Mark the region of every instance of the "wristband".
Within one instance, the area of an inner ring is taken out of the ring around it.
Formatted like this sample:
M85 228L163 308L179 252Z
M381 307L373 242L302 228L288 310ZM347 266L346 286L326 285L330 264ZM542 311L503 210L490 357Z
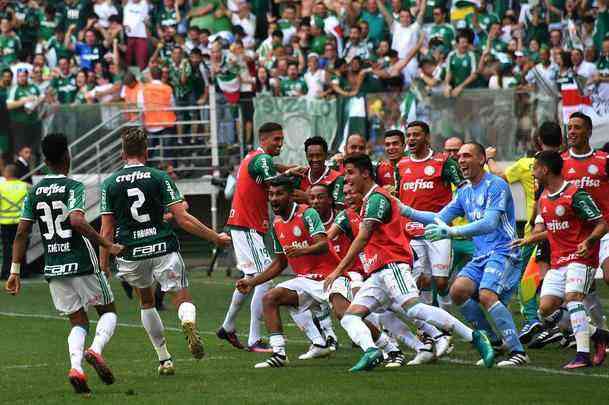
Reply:
M11 265L10 274L13 275L20 275L21 263L14 263L14 261Z

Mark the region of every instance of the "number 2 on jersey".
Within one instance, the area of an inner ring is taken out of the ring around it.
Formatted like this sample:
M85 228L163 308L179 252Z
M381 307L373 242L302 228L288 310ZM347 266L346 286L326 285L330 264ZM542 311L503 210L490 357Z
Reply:
M146 214L142 214L138 213L138 209L142 207L145 202L145 196L143 192L138 188L130 188L126 190L129 197L138 197L132 204L130 208L131 213L133 218L137 221L141 223L150 222L150 215Z
M51 202L51 206L47 203L42 201L37 203L36 208L38 210L42 210L44 214L40 218L45 224L48 230L42 236L47 240L51 240L56 233L61 239L68 239L72 237L72 232L69 228L64 230L62 226L68 217L68 210L66 205L61 201L56 200ZM52 210L59 210L62 212L53 219L53 214Z

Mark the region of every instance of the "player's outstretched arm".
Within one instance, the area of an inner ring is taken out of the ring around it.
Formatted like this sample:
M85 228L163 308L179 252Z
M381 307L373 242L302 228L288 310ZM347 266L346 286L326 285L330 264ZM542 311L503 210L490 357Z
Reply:
M358 234L351 244L346 254L340 262L336 269L329 275L328 275L324 281L324 289L328 290L336 278L337 278L352 266L356 258L367 244L376 228L379 226L380 222L369 220L363 220L360 226Z
M21 220L18 225L16 236L13 243L12 262L9 279L7 281L5 285L5 289L9 294L16 295L20 292L21 285L20 280L20 273L21 265L25 257L27 242L32 226L32 221Z
M469 237L487 234L492 232L499 226L501 211L495 210L490 210L486 209L481 219L461 226L449 227L449 235L452 236Z
M193 216L187 212L185 205L182 203L178 203L170 206L169 208L178 226L187 232L200 238L210 241L219 246L224 246L230 243L231 241L230 237L224 233L219 234L206 226Z
M315 255L327 253L329 248L328 245L328 239L326 234L319 234L312 236L315 242L311 245L306 247L286 246L284 249L285 255L290 258L292 258L307 255Z
M69 216L71 228L108 251L108 253L115 256L121 253L124 248L124 246L118 244L114 244L111 239L105 238L100 235L87 221L83 211L72 211Z
M237 281L236 287L239 291L245 294L249 293L255 286L262 284L280 275L287 266L287 257L283 254L277 254L275 258L267 269L254 277L250 278L243 278Z

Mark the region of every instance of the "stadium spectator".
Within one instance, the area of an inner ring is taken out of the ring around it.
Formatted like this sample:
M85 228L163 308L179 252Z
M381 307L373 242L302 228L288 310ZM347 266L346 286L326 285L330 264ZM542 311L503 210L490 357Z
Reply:
M17 157L15 161L16 172L14 173L15 177L19 179L24 178L25 181L31 184L32 182L31 176L25 178L23 177L30 173L31 169L32 151L31 147L27 146L23 146L18 150Z
M127 0L123 2L123 24L127 38L127 46L125 60L127 66L131 66L134 61L140 70L144 70L147 63L148 45L148 33L146 25L150 22L150 9L147 0Z

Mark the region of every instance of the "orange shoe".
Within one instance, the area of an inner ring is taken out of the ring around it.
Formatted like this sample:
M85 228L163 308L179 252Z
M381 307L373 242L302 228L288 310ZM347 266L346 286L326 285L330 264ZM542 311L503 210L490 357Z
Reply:
M114 377L112 372L105 361L101 354L99 354L90 349L87 349L84 355L85 359L94 369L104 384L110 385L114 383Z
M70 384L72 385L74 389L77 394L90 395L91 393L87 383L87 377L85 373L74 369L70 369L68 376Z

